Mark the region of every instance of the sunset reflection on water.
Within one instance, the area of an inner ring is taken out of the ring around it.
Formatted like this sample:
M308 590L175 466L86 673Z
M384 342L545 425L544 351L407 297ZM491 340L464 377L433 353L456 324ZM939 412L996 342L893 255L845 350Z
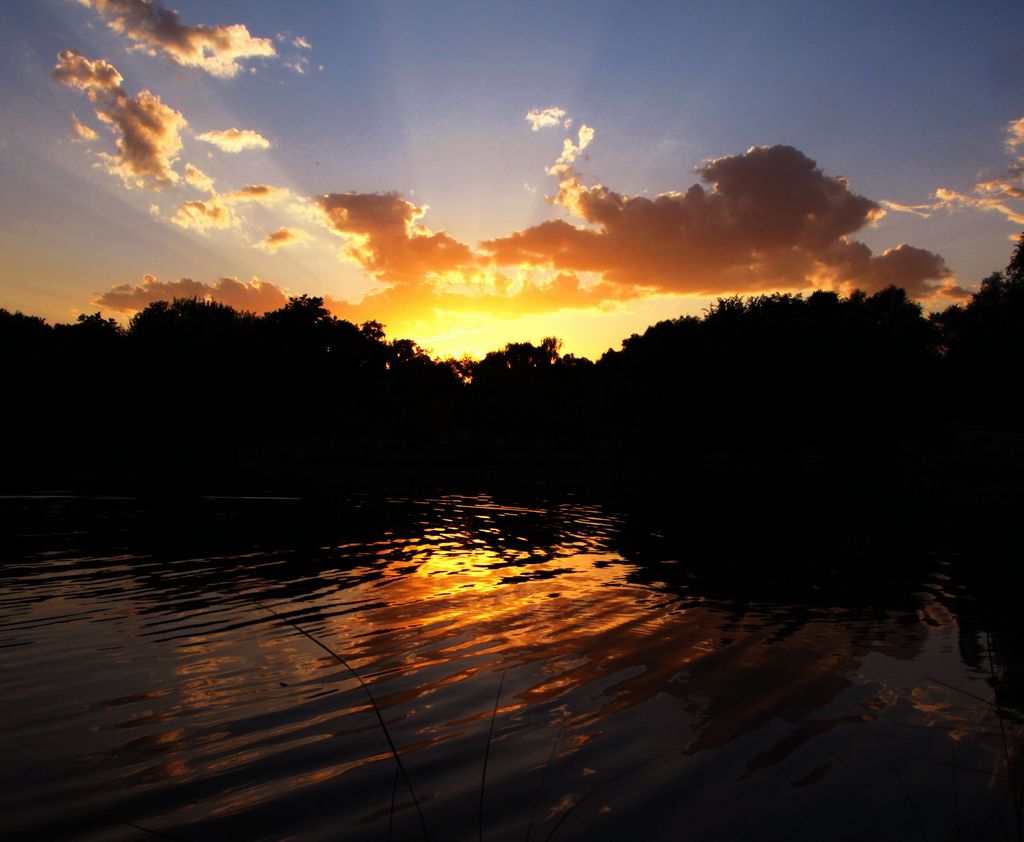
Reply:
M488 839L573 838L716 838L777 838L799 817L809 838L867 835L898 840L918 831L905 792L938 828L948 826L951 768L976 770L954 773L959 821L979 829L1001 815L1003 749L988 698L990 676L969 652L985 642L957 616L958 590L948 565L936 562L908 592L878 594L868 606L826 592L815 602L725 598L684 557L632 558L628 518L579 503L503 506L486 497L389 501L368 511L352 500L339 507L337 539L327 543L243 547L212 553L199 546L162 550L152 535L134 535L124 510L109 516L125 526L119 543L85 549L75 534L26 538L27 551L4 571L0 652L7 688L0 709L8 724L0 744L8 763L0 805L13 831L131 839L131 824L185 838L384 838L419 838L410 793L395 784L394 762L366 695L346 668L260 604L279 612L342 657L364 679L405 762L432 839L475 838L487 733L494 717L482 821ZM231 511L236 525L264 515Z

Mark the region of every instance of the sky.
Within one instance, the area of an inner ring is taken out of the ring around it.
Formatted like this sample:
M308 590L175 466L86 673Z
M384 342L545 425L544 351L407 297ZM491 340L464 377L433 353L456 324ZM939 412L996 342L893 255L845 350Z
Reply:
M594 357L655 321L702 312L720 296L902 286L928 310L963 301L985 276L1005 266L1024 224L1024 2L1008 2L557 3L269 2L262 0L4 0L0 33L0 306L64 323L96 310L124 321L153 300L196 295L255 312L278 308L293 294L320 295L334 314L355 322L380 321L391 338L409 337L438 356L480 355L510 342L560 337L564 351Z

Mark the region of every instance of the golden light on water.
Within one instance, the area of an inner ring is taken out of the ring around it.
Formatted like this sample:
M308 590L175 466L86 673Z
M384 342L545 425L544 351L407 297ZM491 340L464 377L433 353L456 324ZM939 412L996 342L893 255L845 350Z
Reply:
M252 546L248 528L238 555L120 558L92 591L88 572L103 570L103 558L53 556L22 570L7 603L16 618L1 629L9 636L31 627L34 648L5 650L15 669L33 680L14 684L6 707L10 733L17 735L42 716L59 735L87 731L92 746L76 804L90 807L138 790L171 804L156 828L254 821L296 798L319 799L304 820L319 823L327 809L333 827L386 825L395 777L392 757L372 709L376 705L416 784L430 827L448 839L479 797L482 746L493 721L493 764L486 795L511 812L489 820L521 839L545 763L553 770L540 810L548 829L594 788L630 768L639 785L622 792L664 793L696 786L703 806L688 813L712 823L734 814L737 802L789 816L804 797L861 782L879 756L905 758L907 751L949 752L1000 775L1000 757L986 742L992 708L951 688L981 679L957 657L961 621L952 582L942 569L909 603L864 610L823 599L793 603L724 596L714 575L675 551L638 562L626 548L641 539L622 519L589 505L510 507L474 497L391 501L371 515L353 514L354 538L296 550ZM594 807L593 817L630 816L631 801L612 789ZM365 680L369 696L349 671L280 617L284 616L337 653ZM73 704L62 694L41 705L38 693L54 682L77 687ZM64 749L66 738L32 745L34 763ZM409 794L397 792L399 836L412 814ZM351 802L322 794L361 788L367 797ZM240 506L290 506L290 502L237 501ZM883 786L869 798L883 805L892 792ZM35 806L18 802L18 816L34 816ZM7 753L27 764L15 739Z

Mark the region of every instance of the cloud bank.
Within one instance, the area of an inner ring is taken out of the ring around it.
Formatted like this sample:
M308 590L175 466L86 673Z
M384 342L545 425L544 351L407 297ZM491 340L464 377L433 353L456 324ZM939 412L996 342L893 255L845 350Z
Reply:
M151 303L162 300L169 301L179 298L193 298L225 304L242 311L260 314L280 308L287 303L287 296L277 285L254 277L248 282L240 281L236 278L224 277L211 284L196 281L186 278L171 282L160 282L153 275L145 274L141 285L121 284L100 295L93 303L118 312L133 312L143 309Z
M893 284L922 299L943 290L956 291L941 255L902 243L877 254L850 236L885 215L879 203L854 193L844 179L825 175L814 161L792 146L758 147L708 162L698 172L703 184L654 197L624 195L601 185L586 185L572 164L594 136L585 125L575 142L569 139L552 172L561 176L558 192L550 201L582 224L562 219L549 221L473 246L423 224L427 210L396 194L325 194L313 200L323 225L344 239L342 256L387 286L346 311L362 317L408 316L417 310L474 311L505 315L568 308L598 308L649 295L717 294L825 287L873 292ZM597 279L586 284L579 279L583 273Z
M569 141L551 172L562 177L552 202L586 224L581 227L559 218L480 244L498 265L523 264L565 271L594 272L610 283L678 294L713 294L832 286L855 286L870 291L895 283L917 296L930 294L949 273L940 255L902 244L877 256L865 245L847 238L885 215L878 203L852 192L844 179L825 175L812 159L790 146L755 147L742 154L713 159L697 171L704 184L652 197L623 195L602 185L586 186L567 159L590 143L581 128L579 145Z
M853 237L892 210L929 214L931 207L876 202L853 191L845 179L824 173L814 160L792 146L752 147L743 153L712 159L697 169L698 184L653 196L625 194L586 180L578 168L597 133L584 123L576 133L563 139L561 152L546 172L557 179L557 191L547 199L562 216L476 244L461 241L447 231L430 229L425 221L429 209L397 193L332 192L313 197L305 206L319 224L341 239L340 258L359 267L379 285L358 304L336 303L335 310L351 318L429 318L438 312L486 313L504 316L568 309L609 309L623 302L652 296L711 295L822 288L874 291L896 284L916 298L962 295L940 255L902 242L877 253ZM208 198L181 202L170 220L179 226L201 232L240 227L238 207L246 203L273 204L292 195L286 189L255 183L228 192L214 192L212 180L192 164L185 164L185 180L191 186L209 191ZM120 76L109 64L70 57L59 81L99 95L120 89ZM270 146L256 131L233 128L196 136L229 152ZM167 295L167 285L148 278L140 287L118 287L107 294L123 306ZM306 231L283 224L255 244L270 254L310 239ZM553 107L526 114L532 130L569 125L564 109Z

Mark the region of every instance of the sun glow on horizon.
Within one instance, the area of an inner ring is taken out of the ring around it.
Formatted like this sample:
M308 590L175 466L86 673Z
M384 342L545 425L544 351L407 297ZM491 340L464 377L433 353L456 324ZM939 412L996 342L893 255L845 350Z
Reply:
M626 78L647 93L645 118L660 128L648 137L612 85L575 97L560 73L507 67L514 87L454 73L459 57L435 51L413 65L426 81L440 73L448 84L419 88L403 76L387 88L380 57L358 40L373 27L345 26L328 10L295 12L316 24L317 38L272 27L264 10L253 8L251 21L205 23L198 3L170 12L157 0L82 0L64 11L78 42L58 33L39 41L40 60L6 95L59 103L61 112L16 124L0 149L11 159L6 194L50 210L50 225L38 214L12 213L9 236L19 241L0 273L8 299L0 304L62 321L97 308L125 320L158 296L194 295L261 310L299 294L322 296L334 314L358 323L374 320L442 356L480 355L510 342L559 335L568 351L593 357L654 321L699 312L718 296L898 286L932 309L962 300L977 279L978 246L965 258L943 232L954 214L980 237L1003 242L1024 219L1020 115L984 126L989 166L982 178L961 172L888 198L872 180L884 161L856 165L855 155L812 156L827 147L808 125L794 124L791 139L774 130L701 140L700 120L666 123L668 87L650 89L645 75ZM384 21L413 56L428 42L403 18ZM347 60L323 59L340 42L350 45ZM46 184L45 199L22 174ZM396 69L413 60L391 55ZM674 17L653 31L672 31ZM594 58L583 49L574 61Z

